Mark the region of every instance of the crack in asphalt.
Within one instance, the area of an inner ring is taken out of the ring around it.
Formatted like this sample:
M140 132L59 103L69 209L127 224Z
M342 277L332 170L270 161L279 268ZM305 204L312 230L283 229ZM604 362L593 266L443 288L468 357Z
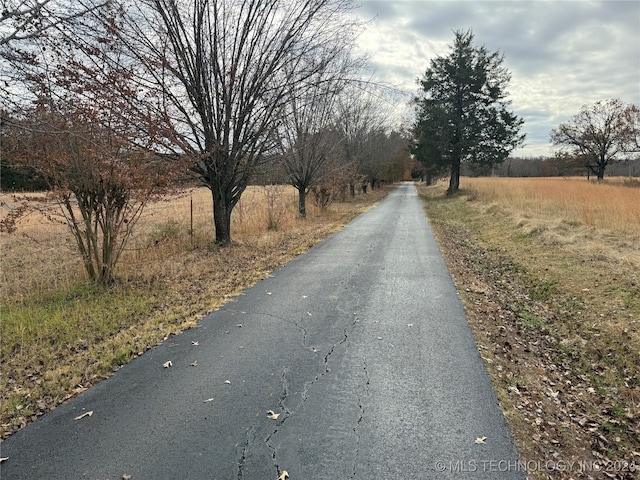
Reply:
M343 329L342 338L331 346L323 358L324 371L316 375L311 381L305 382L301 396L301 402L291 411L286 404L289 394L288 368L283 368L280 380L282 389L278 402L282 413L280 419L273 430L264 438L264 444L270 451L274 467L278 475L282 473L277 459L278 448L271 444L271 440L280 430L291 416L295 415L305 404L309 397L308 393L310 388L329 373L331 372L329 365L330 360L338 348L346 343L352 330L359 321L355 311L360 301L359 295L354 295L355 302L351 309L347 309L339 305L335 309L347 318L351 317L351 322ZM289 320L280 316L262 312L248 312L231 309L224 309L230 312L238 312L243 314L262 315L293 326L302 333L302 343L305 348L318 353L316 348L308 344L307 329L294 320ZM356 476L356 465L359 452L360 439L357 429L364 416L364 409L362 399L358 395L358 406L360 410L360 415L353 429L357 439L354 460L352 478ZM242 480L244 466L250 442L249 437L254 427L248 429L247 434L238 463L238 469L237 480ZM366 381L365 386L365 393L368 393L369 378L366 368L366 361L363 360Z
M355 478L357 474L357 463L359 455L360 446L360 442L361 438L359 432L358 434L358 429L364 417L365 413L365 409L363 403L362 397L358 394L358 406L360 410L360 415L353 429L354 434L356 437L356 445L351 479ZM370 381L368 372L367 367L366 359L362 359L363 365L363 370L365 374L365 396L369 396L369 389Z
M246 436L245 440L243 444L242 452L240 457L238 460L238 469L237 480L242 480L243 476L244 462L245 464L247 450L248 450L250 429L249 429Z
M328 365L331 357L339 346L343 345L348 339L351 329L359 322L356 316L351 324L343 329L343 337L338 343L333 344L323 359L324 371L320 374L315 376L313 380L305 383L302 394L302 400L293 411L289 410L286 406L285 402L289 393L289 386L287 378L288 369L284 368L281 376L282 392L279 399L279 404L282 411L282 418L272 432L265 438L264 443L271 451L274 466L278 474L281 474L277 458L277 448L269 443L274 435L283 427L287 420L303 407L308 398L308 392L311 387L331 371ZM291 322L281 319L287 323L294 324L304 332L303 344L309 348L306 342L306 330L293 322ZM361 411L361 415L357 422L359 424L364 414L362 403L359 398L359 407ZM354 461L354 475L355 473L355 459ZM367 378L367 387L369 382Z

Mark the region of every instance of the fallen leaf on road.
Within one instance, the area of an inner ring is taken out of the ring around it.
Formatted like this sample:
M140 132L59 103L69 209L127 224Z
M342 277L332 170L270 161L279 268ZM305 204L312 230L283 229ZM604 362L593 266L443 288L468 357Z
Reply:
M9 457L0 457L0 463L1 463L9 459Z
M196 367L197 365L198 367L198 363L199 362L195 361L191 363L190 366Z
M192 346L198 346L199 344L199 342L197 341L192 341Z
M243 327L242 326L242 324L237 324L236 326L239 328Z
M280 415L279 413L275 413L274 411L270 410L267 411L268 417L270 419L276 420Z
M280 476L279 475L278 480L284 480L290 477L287 471L285 469Z
M230 386L231 382L230 380L225 380L224 382L225 384L229 384Z
M412 323L408 323L407 325L408 327L412 327L415 325Z
M92 416L93 412L94 411L88 411L74 418L75 420L79 420L87 416Z
M170 361L168 361L163 364L164 369L165 368L168 368L172 366L172 362Z
M203 401L203 403L206 403L211 402L215 399L213 397L211 398L209 398Z
M122 480L131 480L132 476L133 475L127 474L123 474L122 476Z
M485 439L486 441L487 437L477 437L475 441L476 444L485 444Z

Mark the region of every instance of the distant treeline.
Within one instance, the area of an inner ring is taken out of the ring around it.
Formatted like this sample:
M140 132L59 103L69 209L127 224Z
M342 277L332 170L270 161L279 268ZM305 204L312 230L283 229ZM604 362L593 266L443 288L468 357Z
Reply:
M27 166L13 166L9 165L4 162L0 162L0 190L13 192L20 191L42 191L48 189L48 184L46 180L33 169Z
M488 170L475 168L471 165L463 165L462 171L463 175L472 176L529 177L564 176L594 176L581 161L543 157L509 157L502 163ZM42 191L48 188L46 180L37 174L34 170L24 166L14 167L4 163L0 163L0 190L5 192L22 191ZM607 165L606 176L619 176L640 178L640 160L618 162ZM277 168L255 176L252 183L260 184L277 183L286 183L286 174ZM415 179L424 179L424 168L416 161L411 176ZM182 179L185 185L193 186L197 183L192 179Z
M463 174L470 176L480 176L491 175L503 177L540 177L563 176L593 176L584 162L578 159L551 157L509 157L501 164L496 165L491 169L477 169L470 165L463 165ZM606 167L606 176L623 176L640 177L640 160L624 161L612 163Z

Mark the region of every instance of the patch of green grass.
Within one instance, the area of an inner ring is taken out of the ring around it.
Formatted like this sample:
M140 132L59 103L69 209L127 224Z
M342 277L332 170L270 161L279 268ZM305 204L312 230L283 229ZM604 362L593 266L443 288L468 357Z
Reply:
M558 287L557 289L558 281L555 279L548 279L532 279L529 289L530 296L533 300L544 301L554 298L558 293Z
M0 352L0 361L4 361L10 355L34 349L43 349L53 351L60 349L78 349L96 343L118 331L136 323L136 318L147 314L158 302L155 296L145 295L134 291L125 286L118 286L104 290L90 285L80 284L63 290L50 293L40 297L27 297L24 301L2 304L2 346Z

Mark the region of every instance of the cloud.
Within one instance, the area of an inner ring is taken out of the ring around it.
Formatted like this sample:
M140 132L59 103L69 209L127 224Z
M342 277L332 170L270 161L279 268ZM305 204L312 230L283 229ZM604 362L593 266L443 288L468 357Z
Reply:
M513 110L525 119L528 146L516 153L523 155L552 155L548 140L550 130L577 113L581 106L605 99L617 97L628 103L640 104L640 2L633 0L575 1L497 1L487 0L465 1L386 1L362 0L357 13L362 19L374 19L359 39L360 51L368 52L378 80L392 84L404 90L408 99L417 93L416 79L423 74L433 57L447 54L456 30L474 30L476 45L485 45L489 51L501 51L505 56L504 65L513 73L510 88Z

